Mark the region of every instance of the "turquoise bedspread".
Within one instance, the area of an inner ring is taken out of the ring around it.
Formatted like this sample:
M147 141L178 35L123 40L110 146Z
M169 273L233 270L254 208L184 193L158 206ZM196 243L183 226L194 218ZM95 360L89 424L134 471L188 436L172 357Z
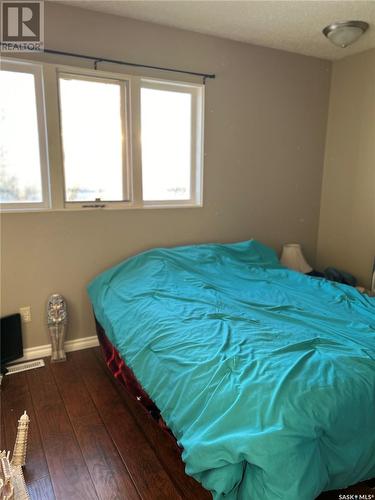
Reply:
M375 476L375 301L350 287L303 275L282 267L272 249L252 240L233 244L214 244L150 250L127 260L101 274L91 282L88 288L96 316L122 357L159 408L163 417L182 447L186 471L212 492L214 499L273 500L312 500L323 490L341 488Z

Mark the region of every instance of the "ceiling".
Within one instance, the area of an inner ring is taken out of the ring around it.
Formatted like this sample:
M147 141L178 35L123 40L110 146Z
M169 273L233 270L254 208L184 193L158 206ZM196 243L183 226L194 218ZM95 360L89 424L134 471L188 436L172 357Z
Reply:
M223 1L209 0L175 0L169 1L139 0L135 1L121 0L114 1L84 0L62 0L62 3L97 11L151 22L250 43L332 60L337 59L375 47L375 0L323 0L262 0ZM337 48L322 35L321 30L331 22L344 20L364 20L370 24L370 29L352 46L345 49Z

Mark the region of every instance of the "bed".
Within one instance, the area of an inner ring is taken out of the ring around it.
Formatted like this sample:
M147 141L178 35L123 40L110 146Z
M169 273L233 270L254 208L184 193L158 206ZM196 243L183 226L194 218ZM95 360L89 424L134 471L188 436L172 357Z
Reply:
M213 493L214 500L264 500L280 498L313 500L324 490L338 489L375 477L375 300L350 287L297 273L282 266L273 250L253 240L232 244L213 244L153 249L126 260L96 277L87 287L96 317L110 343L148 400L149 408L172 432L181 448L187 472Z

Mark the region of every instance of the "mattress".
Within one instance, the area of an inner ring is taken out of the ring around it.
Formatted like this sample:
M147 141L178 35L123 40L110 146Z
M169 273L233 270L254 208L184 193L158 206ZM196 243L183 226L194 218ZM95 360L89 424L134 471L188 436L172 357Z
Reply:
M89 292L96 316L113 344L156 406L181 447L186 471L211 491L215 499L313 499L323 490L342 488L375 477L375 301L350 287L302 275L283 267L272 250L253 240L229 245L205 245L151 250L129 259L101 274L90 283Z

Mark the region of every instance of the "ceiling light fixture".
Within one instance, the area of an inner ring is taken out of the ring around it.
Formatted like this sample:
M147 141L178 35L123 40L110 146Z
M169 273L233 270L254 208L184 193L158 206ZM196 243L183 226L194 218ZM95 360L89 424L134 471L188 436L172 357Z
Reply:
M369 23L362 21L346 21L344 22L336 22L329 25L325 27L322 31L325 36L336 46L344 48L350 45L356 41L360 36L364 34L369 27Z

